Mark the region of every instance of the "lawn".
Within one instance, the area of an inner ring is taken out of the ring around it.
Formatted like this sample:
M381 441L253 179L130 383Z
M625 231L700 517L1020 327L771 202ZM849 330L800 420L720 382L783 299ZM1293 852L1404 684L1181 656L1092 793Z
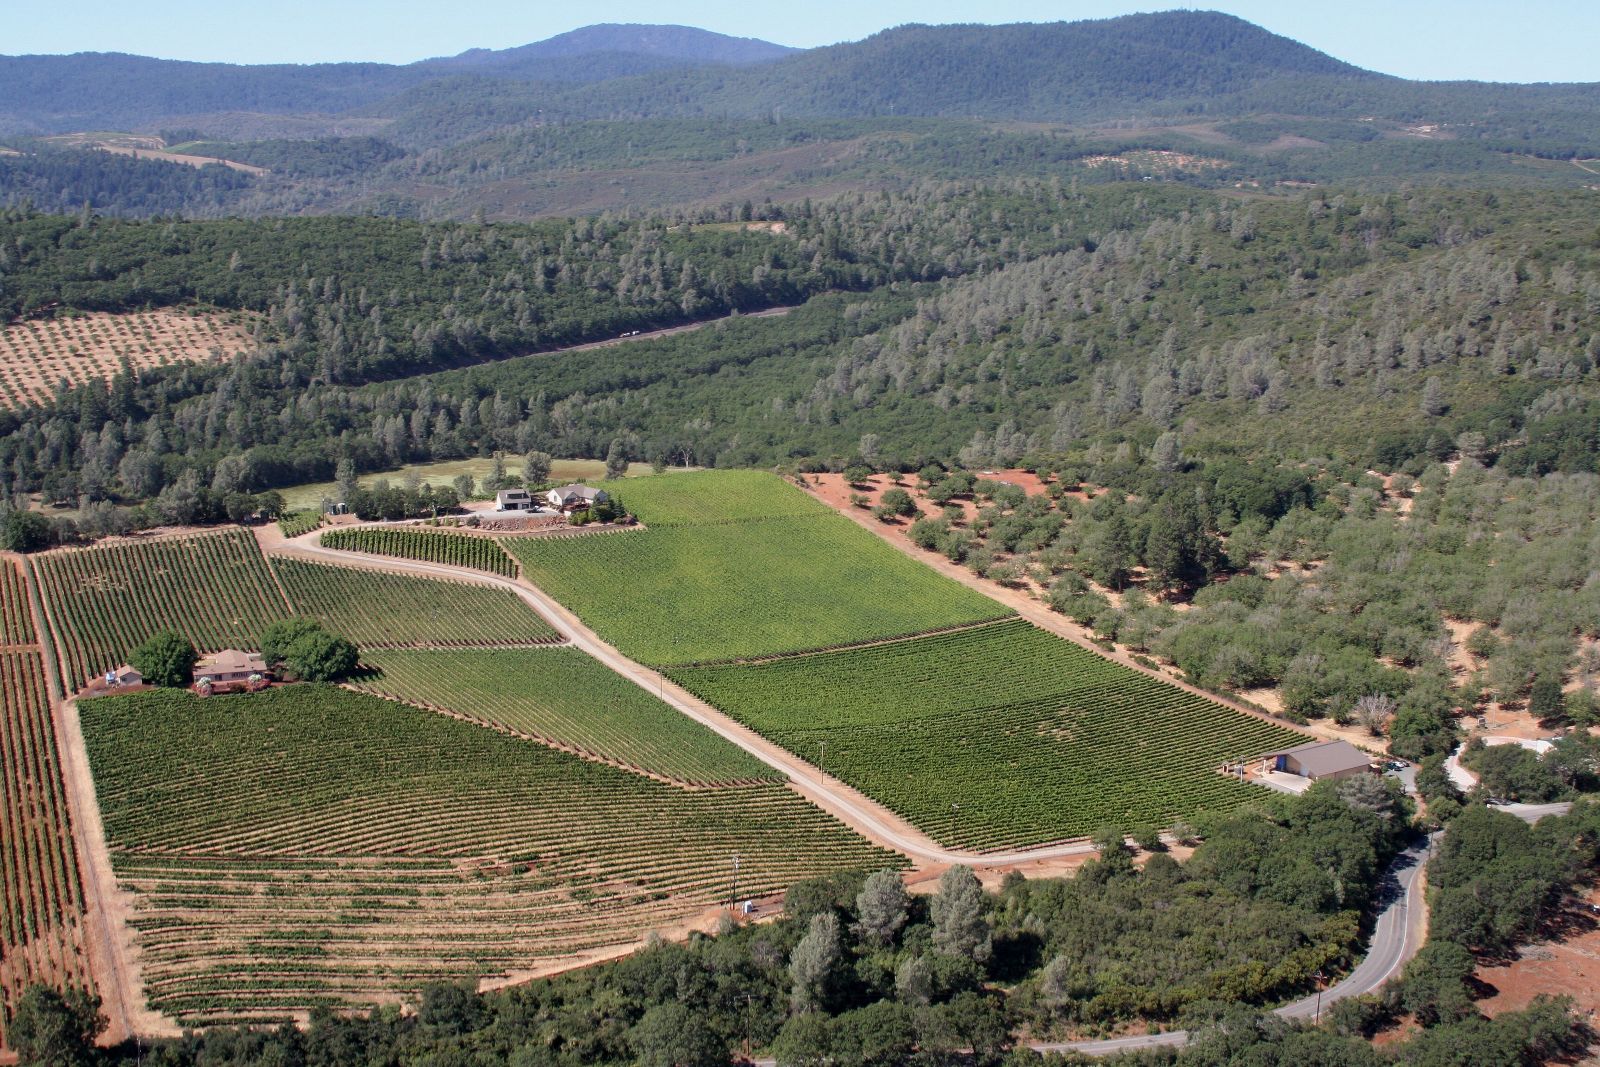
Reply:
M465 459L406 465L393 470L362 475L357 479L360 487L369 488L381 478L395 485L402 484L408 475L414 473L424 482L437 485L449 485L458 475L469 474L477 483L492 472L493 457L474 457ZM605 466L603 460L570 459L553 461L551 477L558 482L596 480L604 478ZM305 484L281 490L289 510L316 509L323 499L331 496L336 485L332 481ZM520 476L522 468L521 457L507 454L504 458L507 473ZM631 478L649 475L652 469L649 464L635 463L630 465L627 476Z
M1020 846L1088 835L1107 826L1125 831L1167 826L1204 808L1230 808L1261 793L1217 772L1222 763L1304 741L1298 734L1191 694L1097 656L1020 619L988 626L864 648L753 663L672 671L674 680L772 740L873 797L948 845L980 849Z
M930 570L774 476L752 472L703 472L646 479L628 486L622 500L650 526L642 531L566 539L506 538L505 545L523 564L525 576L571 609L628 656L650 664L682 664L774 655L907 635L1011 615L1002 605Z

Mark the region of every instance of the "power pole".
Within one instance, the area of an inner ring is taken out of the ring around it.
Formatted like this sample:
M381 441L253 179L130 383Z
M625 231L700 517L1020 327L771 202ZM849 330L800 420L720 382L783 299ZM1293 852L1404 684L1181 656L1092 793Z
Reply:
M825 780L826 776L825 766L826 750L826 740L825 738L820 741L819 772L819 780Z
M740 864L740 858L738 854L734 854L732 858L732 865L733 869L732 880L732 894L730 902L730 906L733 911L737 912L738 908L738 879Z
M751 1017L753 998L753 994L745 992L735 995L734 999L735 1005L742 999L745 1009L745 1044L744 1059L748 1062L752 1060L751 1039Z

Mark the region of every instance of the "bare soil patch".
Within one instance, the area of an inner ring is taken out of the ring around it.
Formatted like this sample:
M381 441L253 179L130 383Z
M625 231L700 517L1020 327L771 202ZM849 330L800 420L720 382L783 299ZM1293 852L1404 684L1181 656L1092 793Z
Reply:
M1521 946L1518 959L1511 962L1479 965L1474 977L1494 992L1476 1005L1488 1017L1525 1008L1537 994L1572 997L1577 1015L1593 1018L1600 1009L1600 914L1591 909L1600 908L1600 888L1591 887L1571 896L1548 929L1547 939ZM1592 1058L1585 1063L1598 1063L1600 1059Z
M178 364L228 361L252 349L254 316L240 312L193 313L177 309L121 314L100 313L16 323L0 329L0 407L16 407L48 401L62 379L73 385L93 380L109 381L119 370L123 359L135 370Z

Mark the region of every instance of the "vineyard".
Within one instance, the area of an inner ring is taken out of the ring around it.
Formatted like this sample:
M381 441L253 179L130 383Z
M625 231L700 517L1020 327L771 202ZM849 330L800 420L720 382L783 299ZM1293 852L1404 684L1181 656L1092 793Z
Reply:
M739 896L759 896L818 873L899 863L777 783L698 791L684 790L456 720L333 687L299 686L246 697L197 698L170 691L88 701L81 713L116 874L133 895L133 917L150 1005L188 1026L226 1020L276 1021L318 1005L361 1006L410 998L424 982L494 976L595 946L629 942L731 899L734 855L739 857Z
M314 617L363 648L498 646L520 646L561 642L562 636L509 590L453 581L422 578L275 557L271 563L289 597L294 613Z
M10 561L0 558L0 646L32 644L36 640L26 591L21 574Z
M357 527L330 530L321 535L320 543L328 548L438 563L475 569L515 578L516 566L495 540L489 538L421 529L384 527Z
M446 709L475 720L692 785L779 779L783 777L760 761L652 696L579 650L566 648L532 651L396 652L363 654L364 663L382 672L359 681L361 688L381 696Z
M833 513L829 507L767 472L744 470L676 473L629 480L619 487L619 493L628 510L650 527L699 525L760 519L813 517Z
M992 850L1087 835L1108 826L1128 831L1239 804L1257 791L1216 772L1222 763L1304 740L1297 733L1211 702L1104 659L1018 619L980 628L864 648L786 658L759 664L717 666L675 671L674 680L774 741L879 801L950 846Z
M319 529L323 520L322 514L317 509L311 509L286 513L279 518L278 525L281 532L286 538L295 538Z
M29 984L41 981L57 985L92 985L87 965L82 925L84 902L53 730L42 656L37 650L0 652L0 1046L5 1046L7 1011ZM0 560L0 613L11 637L28 636L16 627L19 614L27 612L25 594L10 563Z
M705 504L697 524L659 525L623 536L559 539L511 539L506 543L523 565L525 575L630 657L651 664L699 663L824 648L1009 616L1001 605L935 573L830 510L804 518L793 513L820 506L773 476L743 472L707 472L691 475L641 479L636 484L693 483ZM752 518L757 507L770 507L782 517ZM732 488L725 502L712 489L723 482ZM641 498L630 481L628 506Z
M57 652L68 689L126 661L129 653L158 629L171 628L185 634L201 651L254 647L262 628L289 612L254 538L244 529L232 528L225 531L182 538L141 541L46 553L34 558L37 575L58 637Z

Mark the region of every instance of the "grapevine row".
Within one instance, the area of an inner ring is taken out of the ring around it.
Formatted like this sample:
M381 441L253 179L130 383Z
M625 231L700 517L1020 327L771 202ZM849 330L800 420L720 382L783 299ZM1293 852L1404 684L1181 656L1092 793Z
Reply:
M556 649L531 652L501 651L372 653L363 658L379 672L359 683L368 692L426 706L444 708L485 723L523 733L690 784L720 784L782 778L769 767L576 649Z
M133 919L151 1004L189 1026L232 1018L281 1019L320 1003L357 1008L410 997L427 981L508 973L534 960L632 940L730 898L733 854L740 856L740 897L780 891L797 879L844 869L894 865L898 858L871 846L776 782L691 792L459 721L345 690L300 685L247 697L196 698L164 692L95 700L83 708L85 734L118 881L133 891Z
M296 613L316 617L327 626L356 643L360 648L508 646L557 643L564 637L509 590L453 581L432 579L274 557L272 564Z
M329 530L321 535L321 544L328 548L432 562L470 568L510 577L516 575L516 565L495 540L474 535L405 528L367 526Z
M190 537L118 543L93 548L60 550L35 557L40 584L59 635L58 652L69 688L126 661L131 651L157 630L170 627L186 635L199 649L212 651L230 647L252 648L264 626L289 612L252 534L240 528Z
M1110 825L1123 830L1163 825L1206 808L1229 808L1251 797L1252 788L1218 773L1223 763L1298 742L1297 733L1240 713L1108 661L1019 620L891 644L748 664L674 671L675 680L777 743L851 784L949 845L977 849L1013 847L1084 836Z
M52 728L42 656L37 652L0 652L0 1046L4 1045L7 1012L29 983L90 985L80 923L85 908L63 784ZM14 591L0 593L0 605L8 606Z

